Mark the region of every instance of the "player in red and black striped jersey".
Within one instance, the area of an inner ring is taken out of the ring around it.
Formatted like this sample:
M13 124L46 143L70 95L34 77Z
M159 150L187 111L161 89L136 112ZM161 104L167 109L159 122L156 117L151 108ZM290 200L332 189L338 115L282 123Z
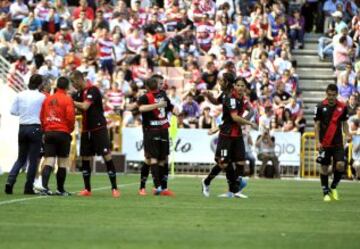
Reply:
M79 193L82 196L92 196L90 180L91 174L90 161L95 154L102 156L105 162L111 184L112 191L112 195L116 198L120 196L120 192L117 187L116 178L116 172L111 153L111 145L107 128L107 124L103 109L102 96L99 89L95 86L92 85L84 79L83 74L79 71L73 71L70 75L73 87L80 92L77 99L74 102L75 107L82 111L82 128L80 148L80 155L82 158L82 167L85 189Z
M350 138L349 131L347 122L348 116L347 108L345 104L337 100L338 90L337 86L334 84L329 84L326 90L326 99L317 105L314 118L315 122L315 136L317 147L319 154L317 161L321 165L320 170L320 178L324 196L324 201L338 200L339 198L336 188L341 179L345 169L345 156L342 133L344 132L349 140ZM332 184L329 189L328 183L329 167L331 162L331 158L334 166L334 175Z
M250 125L257 130L257 125L249 121L253 113L251 108L245 97L246 81L242 78L237 79L234 85L231 81L231 77L226 76L222 80L228 81L226 84L228 90L224 92L220 99L223 105L223 123L220 127L220 131L218 143L215 155L215 161L218 163L212 169L207 178L203 180L202 184L204 196L209 196L209 186L212 180L220 173L222 169L226 168L226 173L229 184L229 189L232 196L242 197L242 193L238 193L244 171L245 153L244 141L243 141L242 136L241 125ZM245 118L242 117L247 110L250 115ZM234 172L232 163L236 163L236 172Z
M138 103L139 110L142 114L143 129L144 137L145 164L150 166L154 182L155 188L154 194L169 195L169 190L163 186L162 181L164 177L167 177L168 172L168 168L164 167L167 162L169 152L169 132L168 134L169 122L167 116L168 112L173 112L174 108L166 94L166 93L158 88L158 81L155 77L151 77L146 81L146 85L148 92L139 98Z
M150 167L147 163L147 160L145 160L142 165L140 175L140 184L138 192L139 195L143 196L147 195L146 190L146 184L150 171ZM166 160L163 167L164 172L165 172L161 179L161 186L163 191L160 193L163 195L172 195L172 193L167 187L169 168L168 164L168 160ZM155 74L150 77L156 80L158 85L159 90L165 93L167 87L164 83L164 79L163 75ZM126 104L125 109L129 111L136 112L138 112L139 107L138 103L138 99L134 97L131 98L130 103Z

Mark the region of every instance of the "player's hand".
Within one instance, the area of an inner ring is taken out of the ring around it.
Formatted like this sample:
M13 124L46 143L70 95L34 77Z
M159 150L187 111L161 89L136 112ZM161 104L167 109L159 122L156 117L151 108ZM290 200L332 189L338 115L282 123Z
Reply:
M349 134L347 134L346 139L346 140L349 144L352 140L352 136Z
M255 130L258 130L259 128L257 124L255 123L251 123L251 127Z
M180 111L178 107L174 107L172 113L176 116L178 116L180 113Z
M209 95L209 91L207 89L203 89L202 91L201 89L201 94L206 97L207 96Z
M316 144L316 150L319 151L322 149L322 144L320 142Z
M219 130L218 126L217 128L210 129L208 132L208 135L212 135L218 132Z
M167 107L167 102L164 100L162 100L158 102L158 108L163 108Z

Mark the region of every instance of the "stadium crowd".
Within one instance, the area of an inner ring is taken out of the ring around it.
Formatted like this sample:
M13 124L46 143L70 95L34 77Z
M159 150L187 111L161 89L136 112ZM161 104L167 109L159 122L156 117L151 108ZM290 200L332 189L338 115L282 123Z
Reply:
M138 111L128 111L126 107L143 92L143 81L156 72L165 76L165 86L173 103L182 110L179 120L179 127L190 128L214 128L221 122L221 107L213 106L202 94L203 90L218 91L217 78L221 73L229 71L246 78L249 84L247 93L256 112L255 118L262 128L285 131L304 130L305 122L303 118L301 96L294 63L291 58L291 49L295 47L303 48L303 38L305 23L296 5L277 1L207 1L203 0L189 1L184 0L146 1L90 1L80 0L76 6L77 1L26 1L18 0L13 2L9 1L2 1L0 26L1 50L2 55L13 62L13 67L27 79L34 73L42 74L51 80L68 73L76 68L86 74L87 79L100 88L105 97L105 106L108 113L117 113L124 117L124 126L139 126L141 123Z
M309 0L280 1L266 0L191 0L119 0L80 1L62 0L0 1L0 53L12 63L12 72L17 71L23 76L25 83L34 72L43 75L51 82L58 77L77 69L84 73L88 81L99 87L104 97L104 105L107 113L121 115L125 127L141 127L141 116L139 112L128 107L144 92L144 80L155 74L161 74L165 79L163 87L167 92L173 104L181 110L178 120L179 128L202 128L215 129L221 122L221 107L212 105L203 91L220 92L217 79L223 72L231 72L248 80L247 95L256 114L253 121L258 122L261 131L304 131L306 125L303 115L303 105L295 61L292 57L291 50L304 48L304 33L314 31L323 32L324 36L319 41L319 55L321 60L328 56L332 58L338 78L340 97L349 103L349 107L354 115L358 104L358 79L360 75L360 62L354 62L360 50L358 44L359 37L360 17L355 0L342 1L332 0L323 1ZM12 84L12 74L8 84Z

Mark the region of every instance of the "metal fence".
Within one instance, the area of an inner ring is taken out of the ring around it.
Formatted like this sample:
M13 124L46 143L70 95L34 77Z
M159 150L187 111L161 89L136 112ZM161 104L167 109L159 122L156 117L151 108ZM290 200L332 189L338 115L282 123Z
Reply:
M21 73L14 68L12 66L4 57L0 55L0 81L1 81L5 84L6 84L15 91L18 92L22 91L26 89L27 89L27 85L25 84L24 79Z

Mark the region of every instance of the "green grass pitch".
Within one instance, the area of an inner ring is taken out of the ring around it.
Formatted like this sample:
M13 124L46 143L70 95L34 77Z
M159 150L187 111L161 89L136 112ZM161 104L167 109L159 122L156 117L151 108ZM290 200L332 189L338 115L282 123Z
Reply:
M245 193L249 195L250 199L223 199L216 196L226 190L225 179L216 179L211 186L211 198L204 198L200 192L200 178L187 178L177 177L168 184L176 193L176 198L153 196L141 197L137 195L138 175L119 176L118 180L120 184L122 195L119 199L113 199L110 193L107 175L95 175L92 180L94 191L92 197L87 198L75 196L67 197L29 197L21 194L25 175L20 175L12 196L6 196L1 189L0 200L0 249L8 249L74 248L79 249L83 248L156 249L174 249L181 248L208 249L212 248L221 249L231 248L278 249L288 248L295 249L327 249L338 248L345 249L360 248L359 238L360 234L360 183L342 182L339 188L340 202L323 203L319 182L311 181L266 180L250 179ZM67 191L79 191L82 187L82 179L80 175L69 175L67 181ZM6 175L0 177L1 188L4 187ZM50 186L54 186L54 175ZM11 202L16 199L24 200Z

